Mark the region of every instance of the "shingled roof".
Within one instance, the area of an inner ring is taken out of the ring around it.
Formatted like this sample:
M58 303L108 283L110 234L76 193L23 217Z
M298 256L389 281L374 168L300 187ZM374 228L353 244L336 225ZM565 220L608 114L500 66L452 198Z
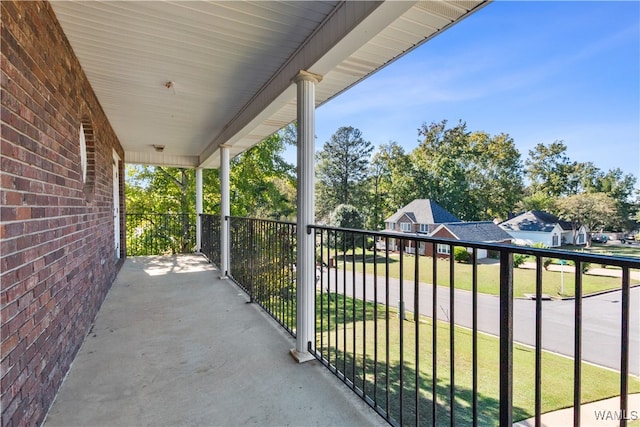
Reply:
M551 232L557 223L564 230L572 230L572 226L570 222L561 220L556 216L546 212L536 210L532 210L521 214L511 219L505 221L499 224L504 230L517 231L526 231Z
M461 220L433 201L429 199L416 199L398 211L384 221L396 223L405 213L414 223L421 224L435 224L461 222Z
M477 221L475 222L458 222L441 224L438 229L445 228L458 239L461 240L481 242L501 242L513 239L509 234L492 221ZM438 231L436 230L434 234Z

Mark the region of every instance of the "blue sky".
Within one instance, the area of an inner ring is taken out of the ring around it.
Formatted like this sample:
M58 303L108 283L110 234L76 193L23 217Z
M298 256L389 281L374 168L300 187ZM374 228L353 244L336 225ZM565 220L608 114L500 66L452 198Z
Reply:
M481 130L492 134L507 133L513 138L524 159L535 144L564 140L572 161L591 161L603 171L617 167L640 177L640 1L613 2L497 1L487 6L316 110L316 147L317 151L340 126L355 126L375 146L397 140L408 152L418 145L417 129L421 124L447 119L451 125L463 119L471 131Z

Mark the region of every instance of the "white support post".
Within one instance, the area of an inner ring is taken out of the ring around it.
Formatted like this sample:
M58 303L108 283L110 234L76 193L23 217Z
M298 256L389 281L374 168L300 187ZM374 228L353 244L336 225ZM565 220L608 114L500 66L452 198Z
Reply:
M298 175L297 194L298 198L297 213L297 295L296 347L290 351L292 356L300 363L314 359L313 355L308 351L308 345L315 343L314 330L315 312L314 308L315 280L315 251L313 234L307 233L307 226L314 224L314 176L315 134L315 86L323 77L301 70L293 80L297 85L297 169Z
M229 223L227 218L230 214L230 172L229 147L225 145L220 145L220 180L221 202L220 210L221 212L221 222L220 235L221 243L220 248L221 252L220 257L220 262L221 278L227 278L230 264Z
M202 168L196 168L196 216L196 252L201 252L202 246L202 229L201 216L203 213L203 172Z

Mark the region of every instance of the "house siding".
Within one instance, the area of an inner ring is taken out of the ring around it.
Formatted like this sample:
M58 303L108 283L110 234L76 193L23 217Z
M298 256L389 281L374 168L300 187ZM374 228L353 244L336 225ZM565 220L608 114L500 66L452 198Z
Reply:
M114 242L113 195L113 150L124 160L123 151L49 4L45 2L23 2L1 1L0 5L2 50L1 169L0 279L1 283L1 401L3 426L34 425L41 424L118 271ZM86 125L89 179L83 182L79 144L80 122ZM124 183L119 182L120 191L124 195ZM118 167L123 177L123 162ZM121 201L120 211L125 212Z
M449 230L443 228L439 230L431 236L438 238L443 238L456 239L456 237L449 232ZM433 244L427 244L425 248L425 255L431 257L433 256ZM437 246L436 248L436 253L437 257L442 258L449 258L448 254L437 253ZM453 248L450 250L453 251Z

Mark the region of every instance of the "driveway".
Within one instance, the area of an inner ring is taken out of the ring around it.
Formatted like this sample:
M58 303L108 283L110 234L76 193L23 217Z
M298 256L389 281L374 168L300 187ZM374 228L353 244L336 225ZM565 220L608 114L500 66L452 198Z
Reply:
M584 361L619 371L620 367L621 339L621 291L616 291L596 296L583 298L582 357ZM543 301L542 314L542 343L543 349L571 357L574 352L574 300ZM515 299L514 304L514 341L533 346L535 342L535 300ZM630 374L640 376L640 286L631 289L630 312ZM490 334L499 335L499 297L491 295L478 294L478 330ZM464 290L454 290L454 324L472 328L472 293ZM338 270L337 281L334 268L322 273L322 281L326 290L328 281L327 275L331 274L330 291L336 292L336 282L339 293L345 292L347 296L354 296L354 279L352 271ZM355 274L355 297L369 301L374 301L374 275ZM429 284L419 283L419 312L421 316L432 317L433 286ZM449 321L450 316L450 288L437 286L438 320ZM414 302L414 282L404 281L403 296L406 311L413 312ZM389 279L389 305L397 307L400 300L400 281L396 279ZM385 277L377 277L377 302L383 304L387 302L385 294ZM344 292L345 281L347 286Z

